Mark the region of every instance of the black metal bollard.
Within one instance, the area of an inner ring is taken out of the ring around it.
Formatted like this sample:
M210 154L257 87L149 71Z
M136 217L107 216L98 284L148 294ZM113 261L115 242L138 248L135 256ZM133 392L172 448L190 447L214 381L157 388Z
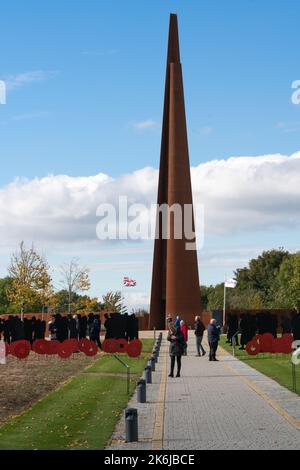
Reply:
M126 442L138 442L138 413L137 409L131 408L129 408L125 410L125 431L126 439L125 437Z
M145 369L145 379L147 384L152 384L152 373L151 366L147 366Z
M151 371L154 372L155 372L155 367L156 361L154 356L152 356L148 364L151 368Z
M141 379L141 380L137 382L137 399L138 403L146 403L146 381L143 379Z
M154 349L152 352L152 356L155 358L156 362L158 362L159 352L157 349Z

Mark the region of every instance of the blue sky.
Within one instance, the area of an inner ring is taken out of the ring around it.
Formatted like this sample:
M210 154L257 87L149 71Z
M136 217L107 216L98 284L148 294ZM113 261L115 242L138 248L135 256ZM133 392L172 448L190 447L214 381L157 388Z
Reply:
M0 79L5 80L9 87L6 105L0 106L0 153L1 159L0 188L4 188L17 177L42 178L49 174L88 177L101 173L117 178L148 166L157 168L159 160L162 109L169 12L178 12L189 136L191 165L196 167L202 163L234 157L280 154L286 156L299 152L300 122L300 108L291 102L292 82L300 78L298 51L300 4L295 0L226 0L144 0L80 1L54 0L50 2L13 0L1 3L0 36ZM271 225L252 229L226 230L226 234L207 234L205 244L207 251L241 249L238 257L231 256L232 263L227 266L204 265L201 275L204 283L220 282L228 269L230 275L237 264L243 265L250 256L248 251L281 246L297 249L296 225L280 227ZM105 259L109 263L138 262L145 267L124 272L124 267L93 272L93 294L98 295L110 287L117 288L124 273L140 278L140 294L146 295L149 290L151 271L152 245L148 242L145 253L111 255L112 249L108 246L105 255L83 254L82 262L93 263ZM62 248L58 255L55 246L37 238L34 243L40 244L54 263L58 264L70 254ZM3 242L0 272L4 273L10 247ZM240 255L245 248L248 254Z

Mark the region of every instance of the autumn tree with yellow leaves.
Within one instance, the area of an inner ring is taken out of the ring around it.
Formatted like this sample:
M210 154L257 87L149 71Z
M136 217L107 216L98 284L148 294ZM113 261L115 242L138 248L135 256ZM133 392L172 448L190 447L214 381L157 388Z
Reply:
M81 292L87 291L90 289L89 268L85 266L81 267L79 264L78 259L74 258L68 263L63 264L60 268L60 273L61 277L60 282L62 288L68 292L68 312L70 315L72 308L72 303L74 294Z
M9 275L12 280L8 288L7 293L9 300L17 306L23 319L25 306L31 304L36 301L41 302L41 304L45 306L48 302L51 296L52 290L52 280L49 271L49 266L45 258L37 252L33 245L31 248L26 248L25 243L21 242L20 246L18 251L12 254L8 271Z

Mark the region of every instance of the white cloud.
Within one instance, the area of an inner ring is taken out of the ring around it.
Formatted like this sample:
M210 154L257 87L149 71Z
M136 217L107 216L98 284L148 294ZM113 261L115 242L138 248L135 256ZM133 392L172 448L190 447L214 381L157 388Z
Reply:
M140 130L145 130L150 129L157 126L158 124L158 122L154 120L150 119L147 120L139 122L135 122L133 125L135 129Z
M192 176L195 198L199 203L203 202L205 207L205 225L206 233L232 233L279 228L296 228L300 222L300 213L299 209L300 197L300 151L288 157L278 154L253 157L234 157L227 160L216 160L200 165L192 170Z
M56 71L49 71L37 70L35 71L30 71L21 73L14 75L8 76L5 81L8 92L9 91L19 88L27 84L35 82L39 82L53 77L59 73Z
M100 203L112 203L117 205L119 195L128 195L130 202L140 201L146 204L155 195L156 189L157 171L150 168L146 168L130 174L121 176L115 180L104 174L88 177L72 177L61 175L55 176L51 175L43 178L30 180L20 178L0 189L0 239L9 241L22 239L27 240L57 242L72 242L91 241L96 239L96 225L99 220L96 216L96 209Z
M120 271L125 272L129 270L140 271L146 271L148 272L151 267L151 263L150 263L143 261L122 261L118 262L112 262L94 263L92 266L93 271L105 271L103 272L112 271ZM98 252L97 255L99 255Z
M150 297L148 293L131 290L133 291L123 291L123 295L125 302L129 309L129 312L133 309L143 308L148 309L150 304Z
M113 179L104 174L89 177L49 176L31 180L19 179L0 189L0 239L3 244L14 243L22 239L30 241L57 244L73 242L80 243L85 242L86 246L96 240L96 225L100 219L96 217L96 209L100 203L111 203L117 206L119 196L127 195L130 203L138 203L149 205L156 202L158 171L152 168L145 168ZM288 229L295 230L300 224L300 151L291 156L275 155L268 155L257 157L234 157L227 160L215 160L191 169L195 201L205 206L205 235L245 233L258 230ZM117 246L112 241L110 246Z

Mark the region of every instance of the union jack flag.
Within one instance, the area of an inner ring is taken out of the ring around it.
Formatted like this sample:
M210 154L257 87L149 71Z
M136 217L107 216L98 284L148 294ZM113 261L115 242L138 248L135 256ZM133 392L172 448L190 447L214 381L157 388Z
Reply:
M127 287L135 287L137 283L136 282L136 281L128 277L124 277L123 284Z

